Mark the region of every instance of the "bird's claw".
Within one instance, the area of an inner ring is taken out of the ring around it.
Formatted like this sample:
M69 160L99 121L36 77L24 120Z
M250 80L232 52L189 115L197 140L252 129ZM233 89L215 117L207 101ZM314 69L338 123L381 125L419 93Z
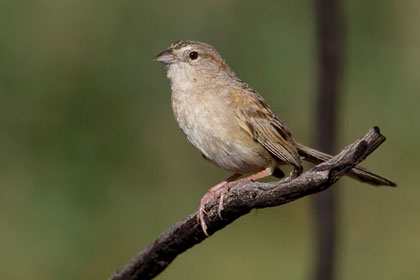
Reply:
M223 211L223 200L225 195L229 190L230 189L226 186L230 184L223 183L225 184L220 185L216 186L218 187L214 189L213 188L205 194L201 200L200 205L197 216L197 220L201 226L203 231L206 236L210 236L209 235L207 231L207 227L204 216L209 214L206 210L206 204L214 197L220 196L217 213L219 218L222 219L221 211Z

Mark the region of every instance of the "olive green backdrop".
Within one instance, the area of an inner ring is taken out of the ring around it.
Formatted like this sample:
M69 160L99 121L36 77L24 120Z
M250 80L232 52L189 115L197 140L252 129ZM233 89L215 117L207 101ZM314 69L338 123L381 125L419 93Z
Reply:
M105 279L176 221L197 209L200 198L208 188L230 175L204 160L187 141L174 121L170 105L170 87L163 67L151 59L175 40L191 39L209 42L219 50L237 74L263 95L300 141L309 144L314 143L315 41L314 1L255 1L215 0L211 1L89 0L0 0L0 279ZM341 1L346 24L343 33L346 57L344 64L339 110L337 150L361 136L376 124L388 139L363 165L398 182L398 189L370 187L346 178L337 187L340 198L337 279L417 279L420 272L420 187L418 181L419 156L420 36L418 25L420 3L414 0L372 1ZM157 279L279 279L310 279L313 264L314 228L310 197L280 207L255 211L178 257Z

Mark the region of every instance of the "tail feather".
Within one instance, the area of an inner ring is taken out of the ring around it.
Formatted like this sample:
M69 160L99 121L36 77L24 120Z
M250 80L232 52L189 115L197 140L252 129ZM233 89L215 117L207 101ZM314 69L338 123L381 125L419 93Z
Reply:
M389 186L396 186L395 183L385 178L375 174L363 168L357 166L351 169L347 175L362 182L370 184L376 186L382 186L380 185ZM296 143L296 146L300 155L304 157L308 161L317 164L324 162L332 158L332 156L314 149L310 148L299 143Z

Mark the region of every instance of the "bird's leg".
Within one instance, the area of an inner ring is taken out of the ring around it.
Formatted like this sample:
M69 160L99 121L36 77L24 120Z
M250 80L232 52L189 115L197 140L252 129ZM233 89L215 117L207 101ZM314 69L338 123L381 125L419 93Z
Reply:
M254 181L272 175L274 168L270 167L252 175L236 181L232 181L241 176L240 174L235 174L224 181L215 186L211 188L201 200L198 215L198 219L200 223L204 233L208 236L207 229L204 219L205 210L205 206L211 198L220 193L219 206L218 211L218 215L221 219L221 212L223 209L223 200L226 193L234 186L238 184L242 184L250 181Z
M206 205L213 197L217 195L221 192L223 192L223 190L227 185L229 183L233 181L242 175L243 174L235 174L218 184L213 187L202 197L197 217L198 221L200 224L204 233L208 236L207 229L204 218L204 214L208 214L205 210Z
M222 220L221 212L223 209L223 200L226 193L234 186L238 184L242 184L250 181L254 181L272 175L274 169L270 167L259 172L239 180L233 182L227 183L226 187L221 190L219 204L218 211L218 215Z
M217 215L218 215L220 219L222 219L223 201L223 199L226 193L234 186L239 184L243 184L250 181L254 181L263 178L267 177L273 174L275 168L269 167L261 171L244 178L227 184L226 188L223 189L220 194L219 208L217 211Z

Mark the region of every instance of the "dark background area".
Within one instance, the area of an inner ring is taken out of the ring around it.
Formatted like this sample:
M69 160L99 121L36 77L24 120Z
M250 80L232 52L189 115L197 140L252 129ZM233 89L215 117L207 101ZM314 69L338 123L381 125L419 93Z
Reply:
M293 132L296 139L307 144L315 143L313 123L316 83L316 36L314 3L310 1L137 1L106 1L1 0L0 6L0 269L3 279L106 279L173 223L197 209L201 196L211 187L230 175L205 161L187 141L175 122L170 105L170 87L163 67L151 59L176 40L190 39L208 42L215 46L237 74L262 94ZM420 273L419 202L420 189L415 179L420 155L419 148L420 36L418 25L420 5L417 1L341 1L346 27L343 31L344 55L341 93L337 110L337 148L353 142L376 124L388 139L363 165L397 182L398 188L376 188L345 178L337 188L340 204L338 211L337 279L416 279ZM313 214L309 197L281 207L254 211L177 258L157 279L271 279L281 274L284 279L307 279L313 271L315 240Z

